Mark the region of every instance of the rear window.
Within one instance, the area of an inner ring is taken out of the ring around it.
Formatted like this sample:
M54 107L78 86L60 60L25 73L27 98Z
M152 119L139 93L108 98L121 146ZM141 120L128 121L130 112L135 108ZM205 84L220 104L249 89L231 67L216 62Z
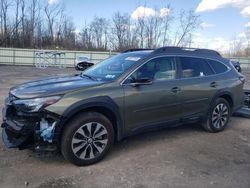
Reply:
M215 72L217 74L226 72L228 69L228 67L221 63L217 61L213 60L207 60L208 62Z

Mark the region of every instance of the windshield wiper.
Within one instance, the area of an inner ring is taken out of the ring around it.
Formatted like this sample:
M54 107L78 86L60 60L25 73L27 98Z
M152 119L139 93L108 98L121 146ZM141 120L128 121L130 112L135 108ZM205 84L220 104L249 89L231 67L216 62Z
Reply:
M81 77L86 77L92 80L97 80L95 78L89 75L85 74L81 74Z

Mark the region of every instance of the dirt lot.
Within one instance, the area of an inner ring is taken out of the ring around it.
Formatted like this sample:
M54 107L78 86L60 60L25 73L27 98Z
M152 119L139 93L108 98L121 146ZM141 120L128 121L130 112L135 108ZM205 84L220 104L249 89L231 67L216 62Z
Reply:
M35 187L40 188L55 187L53 188L61 187L65 188L70 187L132 187L136 188L151 187L188 187L192 188L211 187L217 187L221 188L226 187L239 188L241 187L250 188L250 119L246 119L237 117L232 117L228 127L224 132L213 134L204 132L198 125L185 126L177 128L167 129L128 138L120 142L115 144L114 148L104 160L94 165L86 167L77 167L67 162L59 155L54 155L50 154L39 156L28 150L24 151L6 149L0 140L0 187L4 188L21 187ZM40 77L51 75L70 73L76 72L71 69L60 69L52 68L44 70L28 67L22 67L0 66L0 108L2 108L3 101L8 92L9 88L20 83ZM246 87L250 88L250 73L245 72L247 79Z

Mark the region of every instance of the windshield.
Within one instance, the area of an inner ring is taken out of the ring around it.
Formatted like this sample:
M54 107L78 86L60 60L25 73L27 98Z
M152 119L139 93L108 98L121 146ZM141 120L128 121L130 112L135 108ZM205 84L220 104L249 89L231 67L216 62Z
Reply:
M119 54L111 58L105 60L97 64L83 72L82 75L96 80L105 81L111 81L116 79L120 76L128 69L137 62L148 54L149 53L126 53L122 54Z

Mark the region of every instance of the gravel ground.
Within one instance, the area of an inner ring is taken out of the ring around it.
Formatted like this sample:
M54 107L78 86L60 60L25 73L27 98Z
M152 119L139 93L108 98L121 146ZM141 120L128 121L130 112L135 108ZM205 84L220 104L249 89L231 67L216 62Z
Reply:
M203 187L236 188L250 188L250 120L238 117L232 117L228 127L225 131L216 134L206 133L197 125L192 125L141 134L136 136L130 137L116 144L113 149L104 160L94 165L86 167L77 167L65 161L61 155L55 154L38 155L28 150L20 151L16 149L6 149L0 140L0 187L6 188L19 187L52 188L85 187L131 187L135 188L152 187L182 187L199 188ZM0 108L2 108L3 101L8 92L9 88L20 83L40 77L70 73L77 73L72 69L63 69L51 68L43 70L29 67L22 67L0 66ZM250 88L250 72L244 72L247 78L246 87Z

